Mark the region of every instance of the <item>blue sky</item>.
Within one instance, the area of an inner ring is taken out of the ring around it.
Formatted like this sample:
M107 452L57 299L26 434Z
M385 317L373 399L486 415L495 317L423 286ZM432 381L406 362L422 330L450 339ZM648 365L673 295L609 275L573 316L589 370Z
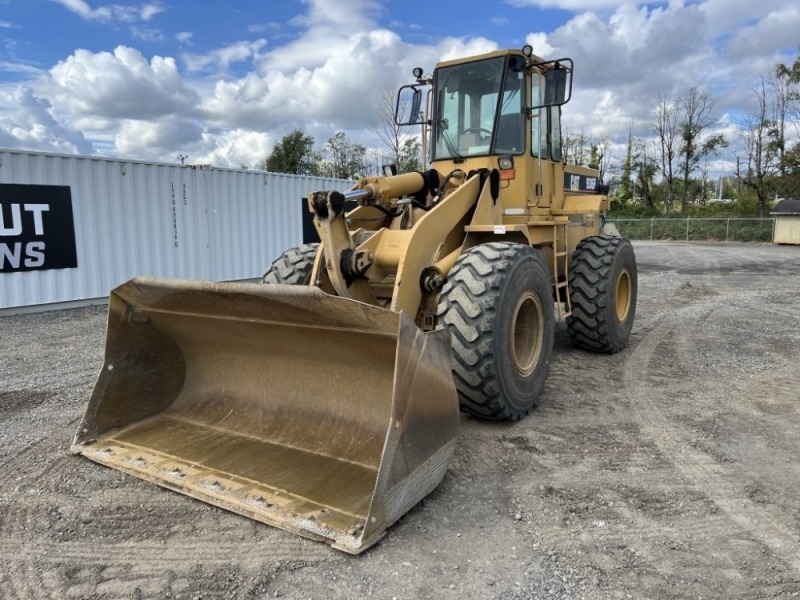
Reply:
M79 48L97 52L111 49L120 44L136 47L146 54L177 56L186 51L202 53L246 39L267 39L269 47L277 47L302 34L305 28L302 22L309 5L299 0L287 0L276 2L252 1L149 2L127 5L134 9L152 7L153 15L143 19L133 14L124 18L89 14L112 4L77 0L60 2L56 0L0 0L0 22L6 25L3 29L4 47L0 51L3 62L27 64L34 67L47 68ZM534 5L516 6L509 3L495 3L483 17L474 18L479 3L464 3L465 11L455 11L449 2L434 2L389 0L365 9L365 13L373 18L377 26L395 31L412 43L428 43L442 37L491 37L503 46L522 46L527 34L534 29L548 31L565 22L572 13L558 9L543 9ZM175 37L182 33L191 33L188 43L182 43ZM233 71L243 75L246 65L233 64ZM11 80L12 74L6 72L1 77Z
M383 92L410 80L410 69L418 64L429 70L437 60L530 43L543 56L572 56L576 62L576 94L565 110L566 128L592 136L609 135L619 149L631 120L645 136L655 95L673 96L694 85L709 89L717 96L715 129L735 139L741 118L753 107L752 85L777 62L792 60L800 43L800 6L790 0L679 0L647 2L604 0L508 0L504 2L427 2L419 0L286 0L279 2L240 2L208 1L0 0L0 146L83 154L97 154L174 162L181 153L192 161L226 166L257 165L284 134L299 126L315 136L320 145L338 129L369 146L379 145L369 123Z

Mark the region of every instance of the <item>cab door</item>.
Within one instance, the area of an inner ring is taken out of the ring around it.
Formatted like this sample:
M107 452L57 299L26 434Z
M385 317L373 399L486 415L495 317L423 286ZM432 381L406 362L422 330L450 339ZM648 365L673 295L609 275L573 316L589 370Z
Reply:
M553 194L553 185L552 168L550 163L548 107L541 107L531 110L530 117L531 141L530 146L531 158L529 180L529 205L542 208L546 208L551 206ZM530 105L536 107L542 105L544 92L544 79L538 71L533 71L531 75Z

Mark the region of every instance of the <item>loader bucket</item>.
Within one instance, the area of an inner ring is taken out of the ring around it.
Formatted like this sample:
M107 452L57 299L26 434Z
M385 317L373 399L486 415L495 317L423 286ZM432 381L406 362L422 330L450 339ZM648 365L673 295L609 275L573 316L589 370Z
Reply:
M105 362L71 450L90 459L218 506L356 554L377 542L389 526L438 485L445 473L453 450L458 420L458 404L450 370L450 343L447 331L423 333L407 315L325 294L314 287L165 280L138 277L114 289L110 300Z

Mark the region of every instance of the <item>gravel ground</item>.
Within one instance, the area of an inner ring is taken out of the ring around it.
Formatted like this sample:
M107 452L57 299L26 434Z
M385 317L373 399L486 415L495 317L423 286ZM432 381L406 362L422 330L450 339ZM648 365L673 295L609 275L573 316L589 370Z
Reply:
M541 406L528 418L516 424L489 424L463 417L456 457L440 487L392 528L381 544L356 558L99 466L67 451L101 364L105 309L90 308L0 319L0 598L187 598L418 598L575 599L800 598L800 398L800 248L751 245L636 242L640 274L637 317L629 347L617 356L594 355L570 348L563 323L558 324L554 360Z

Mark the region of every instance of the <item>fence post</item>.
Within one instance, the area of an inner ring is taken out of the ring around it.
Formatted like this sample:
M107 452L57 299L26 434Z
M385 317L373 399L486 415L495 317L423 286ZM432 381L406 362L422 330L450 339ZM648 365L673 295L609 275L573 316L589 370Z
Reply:
M728 242L729 238L729 233L730 217L728 217L726 221L726 236L725 241Z
M689 220L691 218L687 216L686 225L686 241L689 241Z
M653 233L654 221L654 217L651 217L650 237L650 241L653 241Z

